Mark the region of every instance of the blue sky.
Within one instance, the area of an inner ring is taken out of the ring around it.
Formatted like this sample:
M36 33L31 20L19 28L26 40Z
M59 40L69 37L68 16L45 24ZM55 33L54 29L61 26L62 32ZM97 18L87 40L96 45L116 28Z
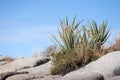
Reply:
M84 20L83 24L87 22L89 18L89 20L95 20L98 24L102 22L104 20L108 20L108 26L111 26L111 30L112 34L109 40L113 40L116 36L120 31L120 1L118 0L0 0L0 55L6 55L14 57L31 57L34 52L39 52L43 51L46 47L53 44L49 37L49 34L56 34L57 32L57 28L59 28L59 20L61 19L63 20L66 16L67 15L70 22L74 16L77 15L77 21Z

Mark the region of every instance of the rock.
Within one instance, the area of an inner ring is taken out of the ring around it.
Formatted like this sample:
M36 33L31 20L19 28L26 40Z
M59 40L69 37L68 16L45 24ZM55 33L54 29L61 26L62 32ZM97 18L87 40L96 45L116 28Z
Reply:
M16 74L25 74L29 72L7 72L5 73L1 73L0 76L0 80L4 80L8 77Z
M112 52L107 54L95 61L90 63L90 64L87 65L82 69L78 71L85 71L83 70L88 71L96 72L101 74L106 78L113 76L115 76L120 75L120 51L115 51L117 52Z
M7 57L1 56L0 56L0 61L5 61L3 60Z
M29 75L27 74L18 74L20 75L16 75L10 76L7 78L5 79L8 80L30 80Z
M17 71L18 72L27 72L30 74L25 74L15 75L7 78L6 80L35 80L33 79L38 80L36 79L41 80L56 80L54 79L59 80L57 79L62 77L57 75L55 76L50 75L50 69L52 65L51 66L51 61L47 63L33 68L25 69ZM48 79L49 78L51 79Z
M0 66L3 65L7 64L9 62L5 61L0 61Z
M18 59L11 62L7 64L0 66L0 73L10 72L14 72L21 69L34 67L42 64L49 61L49 59L47 58L26 58L22 59Z
M29 72L30 74L34 73L38 73L42 76L43 75L49 75L50 73L50 68L52 67L51 63L53 62L50 61L46 63L36 67L25 69L19 70L16 72Z
M107 54L95 61L90 63L82 68L79 69L75 71L69 73L64 76L58 75L52 75L50 74L50 70L52 66L51 63L53 62L49 61L49 58L32 58L18 59L7 64L3 65L0 66L0 80L120 80L120 51L115 51L117 52L112 52ZM50 62L47 62L48 61ZM45 63L46 62L48 63ZM46 64L43 64L44 63ZM41 64L43 65L40 65ZM27 73L24 73L25 72Z
M14 59L10 57L6 56L0 56L0 61L3 61L12 62Z
M49 75L47 76L42 77L44 78L38 78L32 80L60 80L62 76L58 75Z
M0 66L3 65L7 64L8 63L13 60L12 58L4 56L0 56Z
M66 77L70 76L69 80L75 80L73 79L80 80L81 80L82 73L86 72L92 72L94 73L95 72L100 74L104 76L105 80L106 79L110 77L120 75L120 51L115 51L117 52L112 52L107 54L95 61L90 63L84 67L76 71L74 71L65 75L62 80L68 79ZM76 79L76 75L79 76L79 79ZM88 79L87 79L85 80L90 80ZM91 74L92 77L92 73ZM88 74L89 76L89 73ZM86 77L86 74L85 75Z
M19 75L15 75L7 78L6 80L60 80L60 79L62 76L59 75L33 76L34 74L29 75L29 74L19 74ZM32 76L32 77L31 77Z
M41 62L42 63L38 62L38 65L44 64L45 63L51 60L50 59L49 57L41 57Z
M104 78L101 74L94 72L83 72L79 73L78 71L74 71L74 72L69 73L62 78L61 80L104 80Z
M120 76L114 76L114 77L107 79L105 80L120 80Z

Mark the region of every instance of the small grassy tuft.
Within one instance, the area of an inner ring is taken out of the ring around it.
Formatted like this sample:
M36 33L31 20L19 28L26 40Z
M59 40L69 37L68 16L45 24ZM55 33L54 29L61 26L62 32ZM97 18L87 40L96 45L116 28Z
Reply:
M6 57L5 59L4 57L4 61L11 62L14 60L14 59L10 57Z
M115 43L110 46L107 50L109 52L116 51L120 51L120 37L116 38L116 39Z

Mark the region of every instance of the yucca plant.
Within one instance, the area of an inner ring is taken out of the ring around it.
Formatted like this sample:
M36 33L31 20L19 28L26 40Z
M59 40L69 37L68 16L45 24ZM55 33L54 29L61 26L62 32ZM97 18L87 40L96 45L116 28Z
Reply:
M77 65L78 61L79 63L79 59L80 55L79 57L78 54L76 52L76 48L79 43L80 39L80 29L79 31L78 27L81 22L75 23L75 21L76 17L73 18L75 19L73 19L71 24L69 25L67 17L66 18L64 22L62 21L60 21L61 30L59 29L58 28L58 32L60 39L60 41L58 41L58 39L53 35L52 34L52 39L55 44L59 49L60 51L53 55L52 57L52 61L54 65L55 66L51 69L51 73L54 74L59 74L57 73L66 74L68 72L72 71L78 68Z
M89 48L89 46L90 38L86 30L86 27L84 26L83 25L82 30L80 34L80 44L83 49L84 50L88 48Z
M101 47L106 41L109 37L110 35L110 28L107 28L107 22L103 21L101 25L99 27L95 21L92 21L91 23L90 21L88 27L89 25L89 29L86 28L87 31L91 39L91 40L90 44L93 49L98 50L101 48Z
M80 35L79 36L80 30L79 31L78 27L81 22L79 22L75 24L75 21L76 17L74 17L73 21L72 19L72 24L70 25L69 26L67 16L65 22L61 21L60 20L61 29L62 30L58 29L59 36L61 40L60 43L54 35L52 35L52 39L55 44L56 45L57 45L60 50L66 49L64 50L66 50L74 48L76 45L77 44L79 43Z
M59 36L61 40L62 41L58 41L58 40L53 34L52 36L53 42L57 45L60 50L60 51L55 54L51 57L52 63L53 61L53 66L51 70L51 74L63 74L63 75L69 72L77 69L89 63L90 62L95 60L99 58L100 57L98 53L97 53L96 54L96 49L99 53L101 45L103 45L108 38L109 36L109 29L105 28L107 27L107 23L105 22L101 23L103 24L99 26L94 21L91 23L89 23L90 28L86 28L89 26L83 26L80 31L78 28L78 27L81 22L75 24L75 17L73 20L71 25L68 24L68 19L66 18L65 22L60 21L61 29L61 30L58 29Z

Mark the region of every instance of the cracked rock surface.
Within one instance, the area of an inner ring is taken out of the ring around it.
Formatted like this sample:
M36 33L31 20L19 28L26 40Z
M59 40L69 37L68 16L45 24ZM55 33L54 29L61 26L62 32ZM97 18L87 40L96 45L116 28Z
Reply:
M43 58L32 57L34 58L29 58L17 59L9 63L8 63L1 65L0 66L0 80L120 80L120 51L115 51L117 52L112 52L105 55L98 59L99 60L94 61L79 69L71 72L63 76L61 75L52 75L50 74L50 70L52 66L52 63L49 58L41 57ZM3 58L3 57L0 56L1 63Z

